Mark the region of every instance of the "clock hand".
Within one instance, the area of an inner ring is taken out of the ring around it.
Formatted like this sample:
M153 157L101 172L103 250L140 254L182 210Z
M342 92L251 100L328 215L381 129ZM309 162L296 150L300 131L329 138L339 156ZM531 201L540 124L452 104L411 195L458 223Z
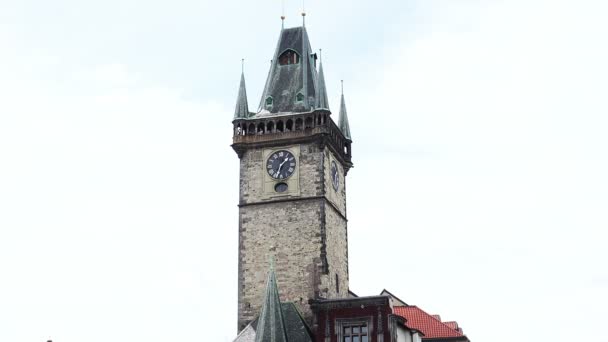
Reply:
M279 172L283 166L283 165L290 159L286 157L282 163L280 165L278 169Z

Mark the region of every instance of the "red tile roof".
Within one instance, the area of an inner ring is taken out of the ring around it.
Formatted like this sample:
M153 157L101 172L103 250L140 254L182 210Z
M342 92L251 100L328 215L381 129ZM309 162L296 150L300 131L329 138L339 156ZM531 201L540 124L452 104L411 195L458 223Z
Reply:
M442 322L446 325L457 331L458 331L458 325L456 321L450 321L448 322Z
M394 314L398 315L406 319L407 326L420 331L424 334L424 338L434 338L457 337L463 337L463 334L450 326L444 323L415 306L394 306Z

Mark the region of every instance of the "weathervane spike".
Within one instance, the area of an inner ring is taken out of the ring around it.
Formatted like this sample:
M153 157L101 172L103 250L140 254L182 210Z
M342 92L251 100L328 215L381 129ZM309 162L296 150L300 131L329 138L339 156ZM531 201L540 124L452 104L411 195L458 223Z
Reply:
M341 80L341 92L343 96L344 94L344 87L343 86L344 82L345 81Z
M282 24L282 29L284 29L284 21L286 17L285 16L285 0L282 0L281 5L282 3L282 12L281 19L282 23L281 26Z
M303 20L303 26L305 26L305 19L306 15L305 4L305 0L302 0L302 15L301 13Z
M243 57L241 61L242 63L242 73L244 73L244 59Z

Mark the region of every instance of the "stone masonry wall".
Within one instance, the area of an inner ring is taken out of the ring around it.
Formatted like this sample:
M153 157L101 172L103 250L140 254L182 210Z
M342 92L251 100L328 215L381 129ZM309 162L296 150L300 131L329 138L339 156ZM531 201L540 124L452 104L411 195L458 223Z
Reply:
M322 291L321 280L323 265L320 254L323 242L321 230L321 200L312 200L308 201L276 203L242 208L240 236L239 317L240 329L260 313L271 255L275 260L275 271L282 301L295 303L305 316L309 316L308 299L316 297L315 292Z
M338 202L331 207L325 196L328 183L329 153L327 149L321 150L318 144L303 144L287 147L299 151L298 173L293 176L299 187L297 194L269 197L263 190L265 179L265 156L269 150L260 148L247 150L241 158L239 229L239 256L238 319L239 331L259 314L264 293L265 283L271 256L274 256L277 280L282 301L294 302L308 321L313 317L308 304L308 299L346 297L348 290L348 270L346 228L346 220L333 208L337 206L345 209L343 173L340 165L341 183L338 196L333 201ZM340 293L336 294L336 273L338 277Z
M344 298L348 296L349 283L348 266L347 226L346 222L338 212L326 201L325 208L326 232L327 248L328 276L329 283L323 283L330 289L326 298ZM338 282L338 288L336 288L336 279ZM335 293L337 289L340 293Z

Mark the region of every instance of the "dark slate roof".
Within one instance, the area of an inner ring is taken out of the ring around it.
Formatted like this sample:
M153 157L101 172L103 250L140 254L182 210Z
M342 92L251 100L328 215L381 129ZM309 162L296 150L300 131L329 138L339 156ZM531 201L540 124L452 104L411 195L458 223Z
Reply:
M341 99L340 111L339 115L339 127L344 136L351 141L351 137L349 125L347 113L344 96L344 94L342 94Z
M293 303L281 303L282 309L289 342L313 342L313 336L312 332L305 322L299 311Z
M282 30L277 46L261 100L258 116L262 116L283 113L306 112L310 111L315 105L317 93L316 89L317 81L317 73L315 65L316 56L312 54L312 50L305 27L296 27ZM278 57L287 50L292 50L299 54L301 62L297 64L279 65ZM304 101L300 102L296 102L296 96L300 91L304 96ZM272 97L273 103L272 107L267 107L265 103L268 97Z
M249 113L247 97L245 83L244 73L242 73L240 82L239 91L237 97L237 101L234 115L234 119L249 117Z
M329 107L327 94L323 70L322 62L320 59L319 66L318 80L317 85L318 93L316 97L315 108L324 109L329 110Z

